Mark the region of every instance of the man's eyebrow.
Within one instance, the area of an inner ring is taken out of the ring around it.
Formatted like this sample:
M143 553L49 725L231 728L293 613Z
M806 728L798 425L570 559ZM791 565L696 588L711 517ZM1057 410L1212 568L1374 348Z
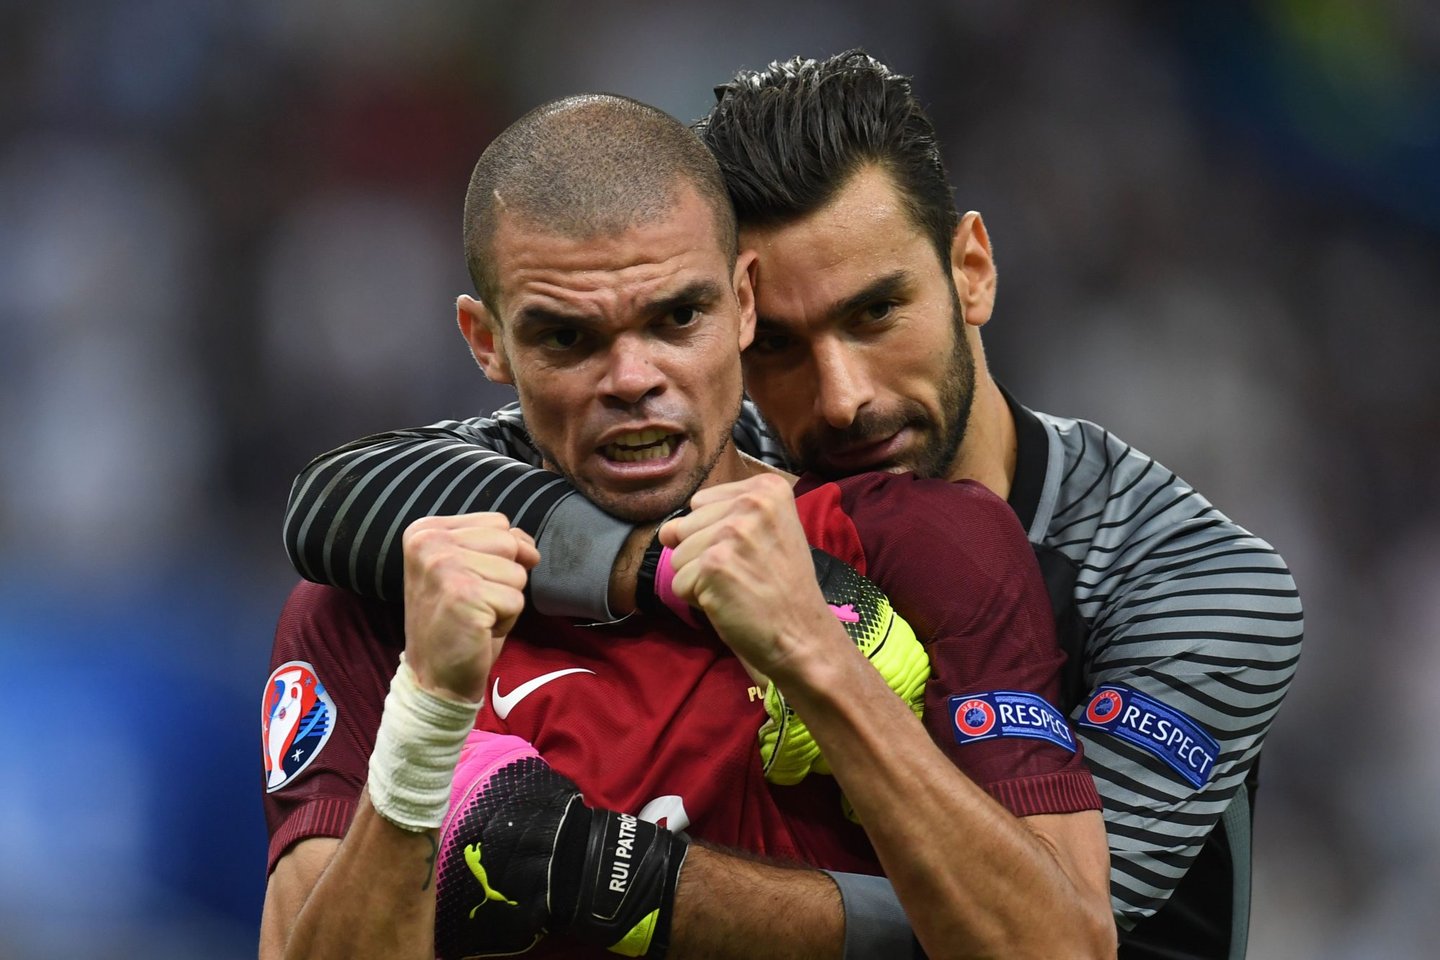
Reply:
M563 326L582 326L595 323L593 319L579 314L572 314L554 310L538 305L530 305L519 310L514 317L512 323L514 328L518 330L528 327Z
M645 303L641 308L643 315L652 317L665 315L677 309L685 307L707 307L724 297L725 289L721 284L711 280L696 280L686 285L676 292ZM512 322L515 329L552 326L575 327L595 326L602 322L593 316L569 313L536 304L521 308L515 315Z
M900 297L910 285L910 277L904 269L894 271L877 278L858 291L834 302L825 308L822 315L826 320L832 322L850 315L870 304ZM784 328L785 323L773 317L757 315L757 324L766 327Z
M685 307L706 307L722 299L725 288L713 280L696 280L687 284L675 293L661 297L646 304L643 312L649 316L663 316L677 309Z
M877 278L859 291L834 303L826 309L825 316L832 320L845 317L873 303L898 297L909 285L909 278L905 270L897 270Z

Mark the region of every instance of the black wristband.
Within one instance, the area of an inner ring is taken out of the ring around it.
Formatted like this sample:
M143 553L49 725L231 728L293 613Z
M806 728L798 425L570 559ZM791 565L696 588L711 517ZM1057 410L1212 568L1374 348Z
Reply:
M689 507L682 507L664 518L656 528L655 533L645 551L638 569L635 590L635 607L642 612L652 614L668 609L655 593L655 580L663 547L659 538L659 529L665 522L689 512Z
M635 587L635 600L636 608L645 613L655 613L665 608L656 595L654 583L663 546L660 542L657 531L644 553L638 569Z

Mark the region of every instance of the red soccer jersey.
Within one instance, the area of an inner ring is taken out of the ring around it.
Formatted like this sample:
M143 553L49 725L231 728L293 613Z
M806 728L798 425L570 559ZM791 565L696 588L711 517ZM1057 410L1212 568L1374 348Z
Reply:
M832 869L878 874L879 865L862 830L845 819L833 778L816 776L795 787L774 788L763 779L755 735L764 718L761 694L738 661L712 633L688 628L669 617L635 618L608 627L586 628L542 616L523 616L493 667L490 693L476 727L523 737L558 771L576 781L592 806L633 813L715 844ZM335 732L310 765L266 795L271 831L270 868L290 844L306 835L342 836L365 778L385 691L403 645L403 612L398 608L309 583L296 586L277 636L274 666L296 661L308 664L335 706Z
M603 628L586 628L528 614L514 630L492 672L491 690L476 726L525 737L558 770L576 781L591 804L646 816L710 842L841 871L880 872L863 832L843 818L833 779L817 775L794 787L769 786L762 777L755 734L764 717L757 690L736 659L711 633L690 630L667 618L639 618ZM1061 658L1039 569L1011 510L979 486L873 475L820 486L798 500L810 540L876 579L929 646L934 676L926 692L926 726L959 767L1017 815L1098 809L1098 797L1078 754L1039 738L998 737L960 744L955 736L948 698L1001 691L1027 691L1055 700ZM310 583L293 591L277 631L263 716L270 767L266 807L271 833L270 868L292 843L307 836L343 836L364 781L385 692L403 646L403 616L399 608ZM283 696L303 693L304 675L324 686L324 701L304 693L305 718L277 721ZM322 737L315 715L330 710ZM309 739L297 746L295 729L309 731Z
M582 628L540 617L521 621L515 632L524 642L506 644L492 672L491 692L476 724L481 728L516 735L530 741L552 766L578 783L591 805L633 813L708 842L776 858L854 872L881 872L864 832L843 817L840 795L831 777L814 777L795 787L775 787L764 781L755 734L765 718L760 689L714 633L678 626L668 617L634 618L606 628Z
M1014 512L1005 502L977 482L918 478L913 475L871 473L826 483L805 477L797 485L797 507L811 543L840 558L880 585L926 646L933 670L925 695L924 722L933 739L961 770L1017 816L1101 809L1099 795L1058 704L1064 655L1057 644L1053 617L1038 563ZM954 707L969 699L992 702L1007 694L1038 695L1063 731L1052 736L1044 726L995 723L988 736L960 736Z

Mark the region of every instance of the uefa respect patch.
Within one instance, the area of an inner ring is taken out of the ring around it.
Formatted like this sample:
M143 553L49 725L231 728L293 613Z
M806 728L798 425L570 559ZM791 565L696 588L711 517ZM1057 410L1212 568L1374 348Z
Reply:
M262 739L267 793L275 791L293 780L319 755L333 731L337 717L336 706L310 662L290 661L276 668L268 679L262 700Z
M957 742L962 744L1003 737L1018 737L1045 740L1074 753L1076 749L1073 735L1063 714L1039 695L1018 691L996 691L949 698L949 710Z
M1105 684L1098 687L1077 722L1083 726L1106 731L1155 755L1194 787L1201 787L1208 781L1219 753L1219 745L1199 724L1184 714L1143 693L1122 685Z

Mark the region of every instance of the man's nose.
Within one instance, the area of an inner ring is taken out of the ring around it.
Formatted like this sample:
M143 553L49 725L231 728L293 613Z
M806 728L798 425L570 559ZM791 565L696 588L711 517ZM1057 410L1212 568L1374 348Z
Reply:
M862 408L873 400L873 388L868 369L862 358L857 357L843 344L831 342L818 346L815 351L815 362L817 374L815 407L817 415L833 428L844 429L851 425Z
M603 392L626 404L636 404L649 395L663 391L667 377L656 363L651 351L645 343L627 338L620 338L609 353L607 369L601 385Z

